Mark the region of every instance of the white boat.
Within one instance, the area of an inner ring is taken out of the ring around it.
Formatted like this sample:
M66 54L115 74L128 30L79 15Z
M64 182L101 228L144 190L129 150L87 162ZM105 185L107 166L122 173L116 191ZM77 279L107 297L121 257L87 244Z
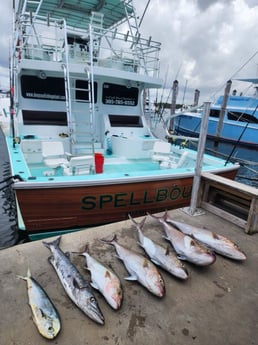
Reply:
M257 87L255 85L255 93L252 95L238 95L235 90L231 95L221 95L211 105L207 133L207 137L212 140L216 140L222 142L226 142L243 146L248 146L254 148L258 148L258 98ZM176 133L189 136L199 136L203 112L203 108L194 108L193 110L180 112L174 120L174 128ZM258 78L250 78L248 79L241 79L241 81L252 83L256 85L258 84ZM224 106L225 97L228 98Z
M20 0L14 16L14 36L12 57L10 131L6 136L18 214L19 228L26 230L32 238L54 234L59 231L72 231L85 227L127 219L129 213L135 216L189 205L196 160L196 152L178 147L157 139L152 133L143 114L142 95L144 90L161 87L162 82L159 76L159 59L160 43L141 36L132 0L81 1L37 0ZM211 156L205 155L202 169L234 179L238 166Z

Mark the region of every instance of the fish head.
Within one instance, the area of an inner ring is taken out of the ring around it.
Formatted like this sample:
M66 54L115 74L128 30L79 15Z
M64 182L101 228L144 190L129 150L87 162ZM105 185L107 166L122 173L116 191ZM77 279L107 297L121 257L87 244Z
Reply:
M44 337L48 339L54 339L57 335L59 332L61 328L61 324L59 319L55 317L47 316L43 315L41 321L37 323L40 334Z
M121 306L122 302L123 294L121 286L118 281L117 281L113 279L105 286L105 295L108 302L114 310L118 310Z
M241 261L245 261L247 257L246 256L246 255L240 248L237 244L227 239L224 239L224 247L226 248L226 256L232 259ZM224 252L223 254L223 248L220 252L222 255L225 254Z
M104 318L102 313L98 305L96 298L92 295L90 295L86 300L86 309L84 309L85 313L93 320L98 323L103 325L104 323Z
M215 254L206 247L190 237L186 235L184 239L184 241L186 249L191 256L192 257L194 257L194 262L199 265L207 265L211 264L215 262L216 258Z
M146 284L150 292L151 292L158 297L162 298L165 294L165 284L163 279L161 275L154 265L152 266L154 267L150 267L146 275Z

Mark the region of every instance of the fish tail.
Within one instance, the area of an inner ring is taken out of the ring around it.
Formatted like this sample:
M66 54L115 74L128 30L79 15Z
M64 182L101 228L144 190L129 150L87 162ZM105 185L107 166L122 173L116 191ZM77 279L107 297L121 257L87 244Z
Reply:
M59 236L59 237L55 239L55 240L51 242L47 242L43 241L42 243L49 249L51 249L51 246L54 246L55 248L59 247L60 242L61 240L61 236Z
M17 280L18 279L21 279L27 281L30 277L31 279L31 273L29 268L28 266L27 275L27 276L16 275Z
M111 240L103 239L105 238L100 239L101 242L112 245L115 243L113 242L117 242L117 235L115 234Z
M142 228L145 222L146 218L145 216L142 220L142 221L138 223L137 221L136 223L136 220L132 218L130 214L128 214L128 216L130 219L136 226L136 227L140 226L138 227Z
M84 255L89 254L89 245L88 241L85 245L83 250L79 252L72 251L74 252L71 253L76 254L80 256L86 256Z
M164 223L165 221L166 223L169 218L168 211L166 210L164 214L162 215L164 216L155 216L147 212L148 215L153 218L159 221L160 222Z

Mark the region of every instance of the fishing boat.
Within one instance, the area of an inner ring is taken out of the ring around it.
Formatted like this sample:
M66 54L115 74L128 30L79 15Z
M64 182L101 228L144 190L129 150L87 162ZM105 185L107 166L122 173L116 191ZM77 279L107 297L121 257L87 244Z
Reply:
M221 142L227 142L235 145L246 146L254 148L258 148L258 91L257 85L258 83L258 78L251 78L247 79L242 79L240 81L252 83L254 86L255 90L254 94L245 96L237 93L235 89L231 95L227 95L227 93L218 97L211 105L207 133L208 138ZM204 112L202 108L195 107L191 110L178 113L174 120L174 126L175 132L182 135L195 136L199 136L202 116Z
M81 1L37 0L20 0L14 11L13 49L11 70L10 131L6 136L17 209L19 228L25 230L32 239L76 230L86 227L128 219L128 212L134 217L150 212L156 212L188 205L190 199L196 159L196 152L163 141L154 136L147 124L142 103L143 90L162 87L162 81L159 77L159 59L160 43L141 36L134 6L131 0ZM238 166L205 154L202 169L234 179Z

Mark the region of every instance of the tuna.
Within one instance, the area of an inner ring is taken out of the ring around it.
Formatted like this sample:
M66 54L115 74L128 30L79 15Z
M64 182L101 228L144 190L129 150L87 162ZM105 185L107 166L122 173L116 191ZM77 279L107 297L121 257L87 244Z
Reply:
M77 307L90 318L96 322L100 324L104 324L104 318L96 300L89 282L84 278L73 264L65 253L61 250L59 246L61 237L59 237L52 242L43 242L44 245L50 250L53 255L49 257L49 261L55 270L63 287L67 294Z
M61 329L61 323L59 315L54 305L48 296L45 291L37 281L32 277L29 268L26 276L17 276L17 278L24 279L27 283L27 287L29 302L32 312L33 316L33 320L40 334L44 337L48 339L53 339L57 336Z
M176 221L167 216L167 221L174 225L181 231L185 234L189 235L195 239L203 243L217 253L224 256L235 260L242 261L246 260L246 256L244 252L239 248L239 246L227 238L223 236L206 229L201 228L190 225L182 222Z
M134 281L138 281L142 285L150 292L156 296L162 298L165 294L165 284L163 279L161 275L156 267L152 262L142 255L135 252L118 243L116 234L112 240L101 239L102 242L112 245L115 247L118 257L118 258L122 260L127 270L131 275L125 278L127 280Z
M132 221L137 229L139 245L143 248L153 263L161 267L165 270L171 274L176 277L184 280L188 278L188 274L187 270L184 265L177 257L174 251L169 250L169 247L166 248L159 244L155 242L143 234L143 226L146 219L145 217L139 224L129 215L129 217Z
M107 302L112 308L116 310L120 308L122 302L123 294L120 280L116 274L89 254L88 245L87 245L84 252L81 255L85 256L87 268L91 274L91 286L98 290L104 297Z
M164 231L166 235L165 238L170 241L175 251L177 252L178 256L181 260L185 260L197 265L201 266L205 266L213 264L217 258L213 252L203 245L202 245L191 237L182 233L182 232L167 222L168 218L167 211L165 214L161 217L159 217L149 214L151 217L159 221L163 226Z

